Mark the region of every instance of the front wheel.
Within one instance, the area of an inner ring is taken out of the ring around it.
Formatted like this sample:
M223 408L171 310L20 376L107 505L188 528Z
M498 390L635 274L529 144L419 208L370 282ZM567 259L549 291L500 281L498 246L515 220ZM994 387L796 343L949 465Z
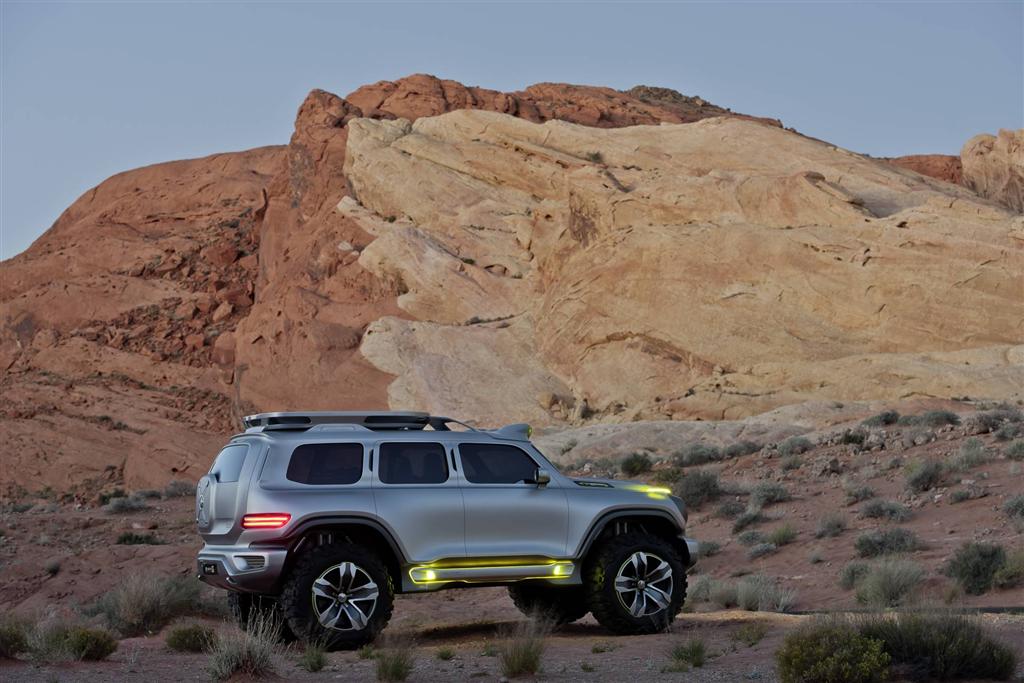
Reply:
M686 575L679 553L665 540L647 533L634 533L612 537L600 547L586 569L586 584L591 612L602 626L618 634L627 635L657 633L667 628L681 608L686 595Z
M576 586L561 587L523 583L508 586L508 592L516 607L527 616L549 619L556 625L571 623L585 616L589 612L584 588Z
M286 582L280 601L288 625L298 637L309 642L321 642L329 649L354 649L372 641L386 625L392 613L394 592L390 574L375 553L357 545L345 543L317 547L298 560Z

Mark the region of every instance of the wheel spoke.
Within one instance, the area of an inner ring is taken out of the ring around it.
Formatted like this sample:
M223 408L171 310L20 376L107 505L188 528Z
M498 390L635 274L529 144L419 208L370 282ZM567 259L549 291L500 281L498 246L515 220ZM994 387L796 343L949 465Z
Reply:
M659 565L651 572L649 574L647 579L648 583L657 583L671 577L672 571L671 567L666 561L661 561Z
M360 600L358 601L374 599L375 600L379 594L378 586L372 581L368 583L351 590L348 594L351 601Z
M356 605L350 602L343 605L344 610L350 621L351 626L356 629L360 630L366 627L368 620L367 615L363 613L361 609Z
M673 587L673 577L672 566L660 557L652 553L637 551L628 557L619 568L614 580L614 586L622 606L634 618L649 616L660 612L670 607Z
M327 581L321 577L314 582L312 589L314 596L333 600L337 592L335 588Z
M643 615L646 609L646 597L644 591L637 590L634 595L634 599L629 609L632 616L639 617Z
M653 585L649 584L645 589L645 594L658 606L659 610L667 608L670 601L670 596L669 594Z
M621 592L628 590L633 590L633 585L634 579L624 576L620 575L615 578L615 586L618 591Z
M335 603L330 606L327 610L320 614L319 619L321 625L327 628L334 628L342 612L342 605Z
M337 631L361 630L366 628L373 613L380 595L379 586L364 569L351 562L342 562L326 569L311 585L312 605L321 626Z

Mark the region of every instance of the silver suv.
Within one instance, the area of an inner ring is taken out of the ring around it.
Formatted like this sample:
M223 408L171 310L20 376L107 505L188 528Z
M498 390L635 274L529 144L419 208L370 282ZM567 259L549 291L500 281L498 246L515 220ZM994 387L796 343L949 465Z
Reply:
M333 648L354 648L372 640L389 622L395 594L431 591L452 587L506 585L518 609L530 614L543 613L559 624L573 621L590 612L610 631L626 634L653 633L667 628L686 597L686 572L696 558L697 543L684 537L686 514L682 501L664 489L634 482L570 478L560 474L529 440L530 427L518 424L491 431L476 430L456 420L415 412L262 413L244 418L246 431L231 438L197 486L196 521L205 544L198 556L199 579L225 589L240 625L245 629L256 615L273 615L284 623L284 636L323 641Z

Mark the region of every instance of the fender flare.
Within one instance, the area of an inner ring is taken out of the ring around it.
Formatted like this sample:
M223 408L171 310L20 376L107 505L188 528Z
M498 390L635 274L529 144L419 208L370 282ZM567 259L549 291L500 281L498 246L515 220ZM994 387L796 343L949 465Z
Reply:
M581 560L586 557L594 543L609 525L617 519L643 517L657 518L669 522L677 531L675 543L683 556L684 563L689 564L690 560L688 547L684 539L684 531L670 514L664 510L645 508L626 508L605 512L594 521L591 525L574 555L576 559Z

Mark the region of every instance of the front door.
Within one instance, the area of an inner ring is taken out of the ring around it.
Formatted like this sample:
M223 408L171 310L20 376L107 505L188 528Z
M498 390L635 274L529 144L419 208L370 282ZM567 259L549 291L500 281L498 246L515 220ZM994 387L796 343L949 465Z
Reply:
M461 443L458 448L465 512L466 553L471 557L515 557L538 556L557 558L566 558L568 509L566 493L554 483L541 487L527 482L534 477L538 464L524 449L508 444L480 443Z

